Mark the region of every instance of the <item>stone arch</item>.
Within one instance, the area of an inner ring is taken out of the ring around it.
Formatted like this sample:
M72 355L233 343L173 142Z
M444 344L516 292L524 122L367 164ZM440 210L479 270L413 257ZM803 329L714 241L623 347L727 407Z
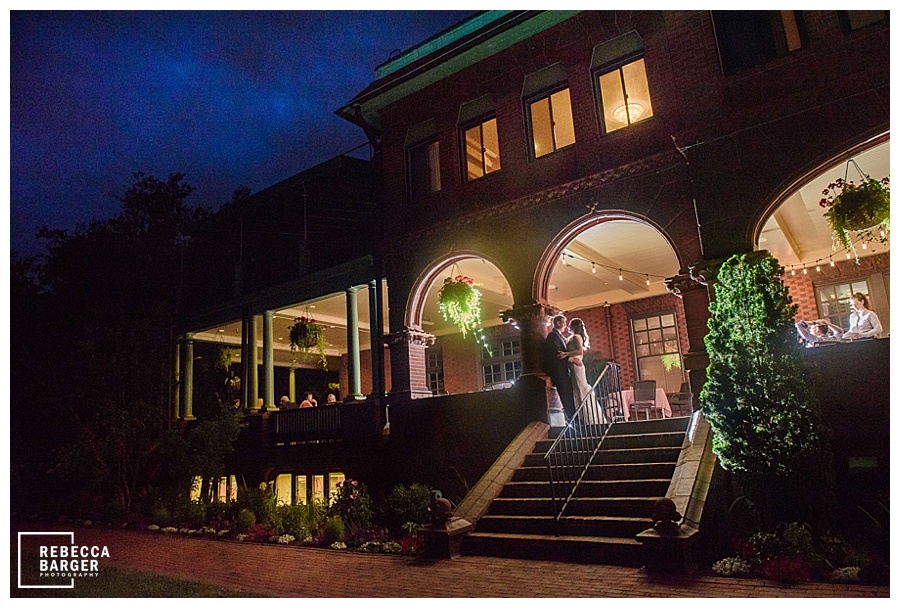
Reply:
M668 244L678 262L679 267L683 267L683 260L669 235L656 223L643 216L619 210L610 210L591 213L578 218L567 225L553 238L544 251L536 268L532 288L534 301L541 303L547 303L550 280L556 262L569 244L580 234L593 227L610 221L619 220L633 221L647 226L655 230Z
M422 331L422 323L425 304L428 294L435 282L445 270L462 261L474 259L483 260L491 264L499 270L507 284L510 284L507 274L497 261L477 251L471 250L455 251L432 262L418 277L415 281L408 297L404 318L404 325L409 328Z

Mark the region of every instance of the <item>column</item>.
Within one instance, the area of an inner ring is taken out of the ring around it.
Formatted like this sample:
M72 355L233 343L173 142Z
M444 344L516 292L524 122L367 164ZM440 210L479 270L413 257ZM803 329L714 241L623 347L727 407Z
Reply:
M435 342L435 336L419 330L406 327L399 331L387 335L390 353L392 384L391 395L405 396L411 398L431 397L432 393L427 385L425 350Z
M259 391L258 382L258 363L257 340L257 319L258 315L250 315L248 319L248 388L247 396L248 400L248 406L251 411L256 412L260 409L258 402Z
M249 398L249 387L250 383L249 368L249 363L250 359L249 352L249 317L243 314L242 318L241 341L241 407L242 411L247 411L250 403Z
M348 366L348 380L349 390L348 399L362 399L360 366L357 297L358 287L351 287L346 290L347 322Z
M273 328L274 316L274 311L270 310L266 310L263 315L263 363L264 379L263 383L264 393L264 404L267 411L273 411L278 409L275 403L274 376L274 332Z
M195 420L192 411L193 383L193 333L186 333L184 337L184 347L182 350L183 359L182 366L183 379L182 384L182 395L181 400L184 411L183 419L187 421Z
M176 341L174 348L174 382L175 384L172 396L173 402L173 419L178 420L180 416L181 394L181 346L179 341Z
M689 349L684 355L684 367L687 373L692 392L695 396L694 407L698 406L697 396L706 382L706 370L709 364L709 357L705 347L704 338L708 332L710 293L707 283L709 274L698 267L692 267L690 272L665 279L666 288L672 293L682 299L687 329Z
M296 403L296 375L295 377L296 370L292 365L290 369L288 374L289 382L288 397L291 402Z
M383 338L382 283L380 279L369 281L368 287L369 295L370 356L371 362L372 390L371 397L376 398L383 398L385 390L383 348Z

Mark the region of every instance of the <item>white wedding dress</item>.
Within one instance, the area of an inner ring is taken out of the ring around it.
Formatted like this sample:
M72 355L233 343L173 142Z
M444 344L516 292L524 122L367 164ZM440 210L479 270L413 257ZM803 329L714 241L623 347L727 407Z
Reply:
M579 365L575 363L576 360L583 363L583 356L569 356L568 363L573 389L574 401L576 410L580 408L585 398L592 392L591 387L586 378L586 368L584 364ZM583 423L594 424L600 422L596 418L596 409L594 406L594 398L592 394L589 402L585 407L580 417ZM576 334L571 337L567 343L567 351L583 350L582 338Z

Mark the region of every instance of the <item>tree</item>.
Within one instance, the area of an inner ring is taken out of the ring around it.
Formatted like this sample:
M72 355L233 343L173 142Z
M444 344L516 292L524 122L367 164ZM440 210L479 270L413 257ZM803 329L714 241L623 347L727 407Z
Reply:
M826 431L811 392L809 378L795 334L793 320L797 310L782 281L783 267L767 252L731 256L721 267L718 274L705 343L710 359L706 383L700 395L701 408L713 429L713 448L723 467L737 474L758 501L772 503L766 499L791 488L818 486L820 490L827 490L827 480L821 476L829 469Z
M194 190L179 173L162 180L136 172L134 184L120 197L121 213L104 220L95 220L70 231L41 227L37 234L47 242L47 253L40 262L14 257L13 267L15 304L12 309L11 325L17 328L12 346L23 353L10 361L18 407L17 425L23 432L15 440L14 472L22 469L18 479L39 478L48 494L63 498L89 490L121 510L133 508L153 493L153 485L165 478L166 460L179 450L190 457L187 447L174 449L169 408L172 387L173 327L177 315L182 276L182 256L194 227L209 215L208 209L188 205L187 200Z

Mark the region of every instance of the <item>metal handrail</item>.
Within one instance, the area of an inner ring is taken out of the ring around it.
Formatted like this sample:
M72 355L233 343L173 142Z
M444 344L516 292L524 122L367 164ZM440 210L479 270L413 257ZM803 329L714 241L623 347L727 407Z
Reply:
M609 361L606 366L576 410L575 414L551 446L544 456L548 471L551 488L552 507L555 514L557 536L560 536L560 521L579 484L593 461L603 439L613 423L625 421L620 382L620 365Z

